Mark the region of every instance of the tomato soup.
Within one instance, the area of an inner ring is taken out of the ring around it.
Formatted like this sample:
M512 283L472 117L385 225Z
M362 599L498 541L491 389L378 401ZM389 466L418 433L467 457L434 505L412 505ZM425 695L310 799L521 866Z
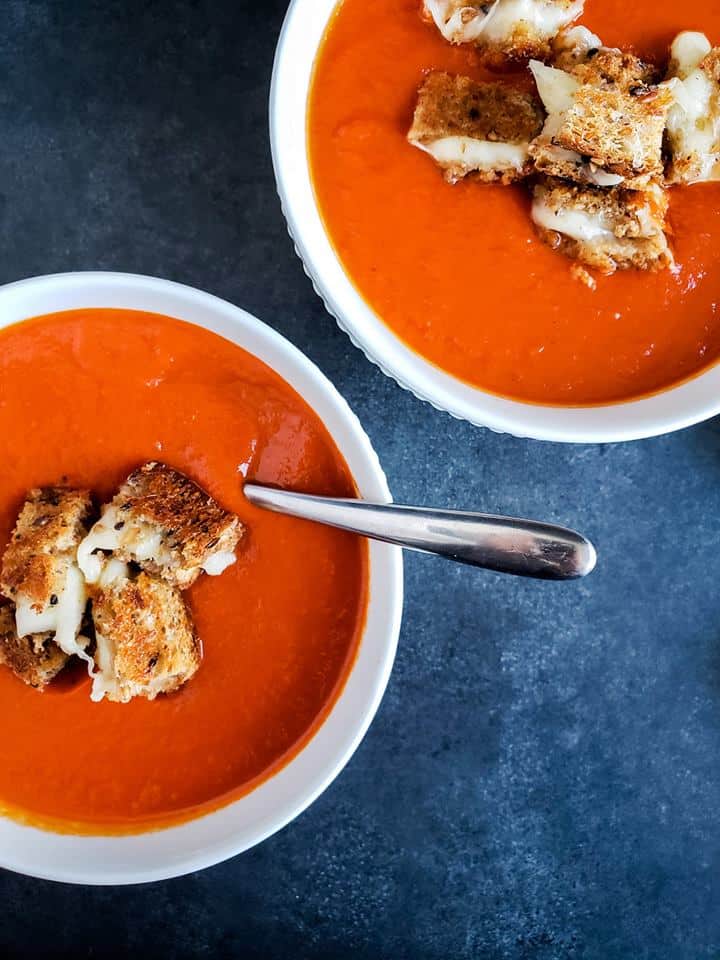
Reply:
M312 173L319 206L333 245L357 289L382 320L416 352L463 381L500 395L531 402L559 405L589 405L624 400L660 390L700 372L720 358L720 183L672 189L670 219L677 270L658 273L627 272L599 278L593 291L572 275L569 261L542 244L532 230L528 190L470 182L448 185L431 159L406 143L417 87L430 68L487 79L472 48L450 46L419 14L420 0L343 0L330 24L316 66L309 107L308 131ZM583 22L609 45L620 45L650 59L663 60L673 37L683 29L704 30L715 44L720 43L720 5L714 0L659 4L654 0L587 0Z
M204 577L186 594L205 651L199 673L176 694L124 704L90 702L90 682L79 663L43 693L32 690L0 666L0 808L10 815L70 832L130 833L187 819L232 801L282 767L313 735L331 708L351 667L364 621L368 562L366 545L360 538L252 508L242 496L243 477L319 494L355 496L355 488L345 462L318 417L284 381L253 356L209 331L162 316L117 310L82 310L41 317L0 331L0 546L6 543L27 489L60 481L91 489L104 502L136 465L158 458L188 474L246 523L249 533L238 549L238 562L219 578Z

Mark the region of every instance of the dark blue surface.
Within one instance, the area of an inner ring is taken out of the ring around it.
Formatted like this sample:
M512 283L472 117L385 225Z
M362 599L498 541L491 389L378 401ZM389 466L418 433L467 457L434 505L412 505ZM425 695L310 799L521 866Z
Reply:
M4 0L0 30L0 280L71 269L120 269L180 279L245 306L286 335L320 365L350 401L376 445L397 500L535 516L574 524L596 539L601 559L597 572L583 584L560 586L506 579L426 558L408 556L406 613L397 663L384 704L362 747L340 778L298 821L251 853L196 876L143 888L97 890L72 888L0 873L0 955L355 958L558 958L696 960L720 956L720 596L717 588L720 535L720 424L711 423L671 437L625 446L561 447L500 437L453 420L412 398L370 366L324 312L294 256L275 197L266 133L266 104L273 49L285 7L283 0L113 0Z

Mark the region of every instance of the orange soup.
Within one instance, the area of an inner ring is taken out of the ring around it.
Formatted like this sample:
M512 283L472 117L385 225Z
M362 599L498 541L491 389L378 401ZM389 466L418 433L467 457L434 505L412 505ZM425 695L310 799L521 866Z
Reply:
M238 549L238 562L219 578L203 577L187 594L205 654L198 674L177 694L122 705L89 700L90 683L80 664L40 694L0 667L0 808L14 816L67 831L113 833L138 831L187 819L236 799L283 766L317 730L339 693L351 665L364 621L368 549L359 538L252 508L242 496L243 477L317 493L351 496L356 492L346 464L318 417L279 376L237 346L200 328L158 315L112 310L82 310L41 317L0 331L0 547L6 543L27 489L63 479L107 499L136 465L158 458L188 474L246 523L249 533Z
M334 246L356 288L387 325L415 351L460 379L493 393L526 401L560 405L581 405L620 401L660 390L700 372L720 358L720 183L672 189L670 219L677 270L655 273L628 272L599 278L593 291L571 275L570 262L544 245L533 235L528 192L522 187L487 186L468 181L448 186L431 159L406 143L418 85L429 68L486 79L472 48L451 46L419 16L420 0L343 0L331 22L316 67L309 108L309 143L313 178L319 205ZM713 0L661 4L653 0L587 0L583 22L609 45L629 48L647 59L663 60L673 37L683 29L703 30L715 44L720 43L720 4Z

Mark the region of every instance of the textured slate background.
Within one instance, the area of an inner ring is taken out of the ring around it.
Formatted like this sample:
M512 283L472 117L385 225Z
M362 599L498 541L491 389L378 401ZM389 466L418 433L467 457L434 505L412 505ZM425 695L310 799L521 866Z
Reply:
M0 873L0 953L5 957L146 955L327 958L565 958L694 960L720 956L720 600L716 588L720 531L720 425L712 423L663 439L625 446L564 448L491 435L433 411L396 387L365 361L324 312L293 254L275 197L266 132L266 104L273 50L286 3L271 0L4 0L0 12L0 281L70 269L118 269L170 277L208 290L254 311L308 353L347 396L371 435L398 499L521 514L570 522L594 537L602 553L599 571L582 585L556 586L514 581L415 556L407 559L407 608L397 665L384 704L365 742L343 775L297 823L237 860L180 881L133 889L77 889Z

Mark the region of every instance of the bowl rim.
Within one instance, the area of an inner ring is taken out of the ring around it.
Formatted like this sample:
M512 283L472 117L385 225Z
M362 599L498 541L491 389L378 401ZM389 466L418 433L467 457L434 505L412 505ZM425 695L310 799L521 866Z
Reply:
M398 547L370 542L368 611L357 657L338 700L317 732L291 761L250 793L216 811L175 826L134 835L116 836L62 834L0 816L0 867L37 878L81 884L133 884L168 879L212 866L251 848L287 825L308 807L339 774L361 742L379 706L392 669L399 634L403 602L403 553ZM160 313L204 327L243 347L284 377L320 417L345 458L362 495L380 502L392 502L386 479L369 438L344 398L313 362L283 336L242 309L212 295L172 281L132 274L104 272L77 272L34 277L0 287L0 328L46 313L85 307L115 307Z
M277 44L270 91L269 118L271 149L277 188L288 229L305 270L330 314L365 356L406 390L440 410L478 426L523 438L572 443L604 443L643 439L675 431L703 421L720 413L720 362L684 382L647 397L599 406L561 407L527 403L491 394L455 378L419 355L394 334L364 300L343 267L322 222L310 175L307 129L307 104L315 58L331 15L338 7L338 0L291 0Z

